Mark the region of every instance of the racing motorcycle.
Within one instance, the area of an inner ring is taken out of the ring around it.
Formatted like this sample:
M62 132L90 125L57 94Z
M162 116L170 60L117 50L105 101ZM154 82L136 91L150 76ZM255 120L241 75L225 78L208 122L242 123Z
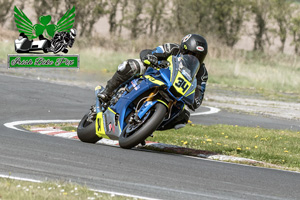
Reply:
M78 138L84 142L91 143L95 143L103 138L114 140L119 140L120 147L127 149L132 148L139 144L145 145L146 138L152 135L155 130L162 130L174 119L182 112L186 104L192 105L194 100L195 90L197 85L197 81L195 77L200 67L198 59L192 55L181 55L175 56L170 56L167 60L168 66L163 68L159 65L157 66L149 67L144 75L130 80L122 85L116 90L110 102L102 104L97 95L105 89L101 86L95 87L96 104L92 106L89 112L81 120L78 126L77 131Z

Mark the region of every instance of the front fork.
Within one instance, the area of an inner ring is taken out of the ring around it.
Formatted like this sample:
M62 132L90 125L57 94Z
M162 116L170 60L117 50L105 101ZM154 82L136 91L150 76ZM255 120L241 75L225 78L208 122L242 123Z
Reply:
M140 101L137 106L137 109L135 110L135 114L131 117L130 122L134 121L138 123L140 122L140 121L151 108L158 102L159 102L165 105L170 113L172 113L171 112L173 105L175 102L171 100L170 101L166 103L166 102L158 98L155 98L156 96L159 92L159 88L157 87L154 88L154 89L149 95L145 101L143 101L143 105L140 108L139 107L139 105ZM138 107L140 109L138 110L137 111Z
M96 119L97 113L98 113L102 110L101 106L102 107L98 97L98 94L104 90L105 89L101 86L97 86L95 89L96 102L95 105L92 105L88 114L88 116L87 121L92 123Z
M94 104L92 107L91 105L90 112L89 110L87 121L91 123L94 121L95 121L97 113L96 111L96 107Z

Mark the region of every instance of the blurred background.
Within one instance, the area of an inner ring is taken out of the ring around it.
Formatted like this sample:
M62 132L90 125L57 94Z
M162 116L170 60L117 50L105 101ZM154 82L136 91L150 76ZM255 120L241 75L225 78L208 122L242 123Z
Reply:
M300 0L149 0L30 0L26 1L0 0L0 60L2 71L7 72L12 69L2 69L7 61L7 54L15 53L13 41L19 36L14 20L14 6L20 8L34 24L38 22L38 17L42 15L52 15L51 23L56 24L66 11L74 6L76 9L75 28L79 31L73 48L69 50L69 54L80 54L80 69L78 73L96 79L101 76L105 80L111 76L121 62L129 58L138 58L140 50L147 48L153 48L167 42L179 43L185 34L196 33L204 36L208 40L209 52L205 61L209 74L208 89L215 92L234 91L238 94L242 93L261 98L300 102Z

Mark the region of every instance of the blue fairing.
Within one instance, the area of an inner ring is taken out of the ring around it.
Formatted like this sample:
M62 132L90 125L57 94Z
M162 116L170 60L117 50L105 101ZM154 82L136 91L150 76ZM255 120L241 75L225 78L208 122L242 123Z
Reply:
M156 101L147 101L147 103L143 104L141 108L139 110L138 115L141 120L142 118L151 108L153 106L158 102Z
M125 92L115 105L109 107L115 111L115 112L120 114L120 118L119 120L121 129L122 129L127 125L125 124L124 123L125 119L128 115L134 108L132 104L132 102L142 94L152 88L158 85L151 82L147 79L143 79L139 84L138 87L134 87L132 83L130 84L129 85L128 90L132 90L130 93ZM137 81L134 82L137 82L142 79L133 79Z
M172 85L172 83L170 81L170 71L167 67L167 69L160 69L161 75L161 79L163 79L168 87L169 89Z
M158 76L159 74L158 70L155 69L151 67L148 67L148 68L145 73L145 75L154 75L155 77L156 73Z
M195 93L192 94L187 97L183 97L183 100L187 103L191 105L194 103L194 99Z
M183 96L183 100L187 103L191 105L194 103L195 92L191 94L186 97L187 96ZM196 88L197 82L197 80L195 79L192 84L194 87L192 88Z

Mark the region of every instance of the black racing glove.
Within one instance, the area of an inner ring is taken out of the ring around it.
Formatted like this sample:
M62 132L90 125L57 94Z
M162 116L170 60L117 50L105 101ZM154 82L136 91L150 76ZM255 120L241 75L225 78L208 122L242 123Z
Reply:
M143 63L147 65L151 65L151 64L155 66L159 65L158 64L158 59L155 55L149 54L147 54L143 59Z
M165 68L169 67L170 63L168 61L164 60L163 60L161 61L160 62L159 67L161 68Z

